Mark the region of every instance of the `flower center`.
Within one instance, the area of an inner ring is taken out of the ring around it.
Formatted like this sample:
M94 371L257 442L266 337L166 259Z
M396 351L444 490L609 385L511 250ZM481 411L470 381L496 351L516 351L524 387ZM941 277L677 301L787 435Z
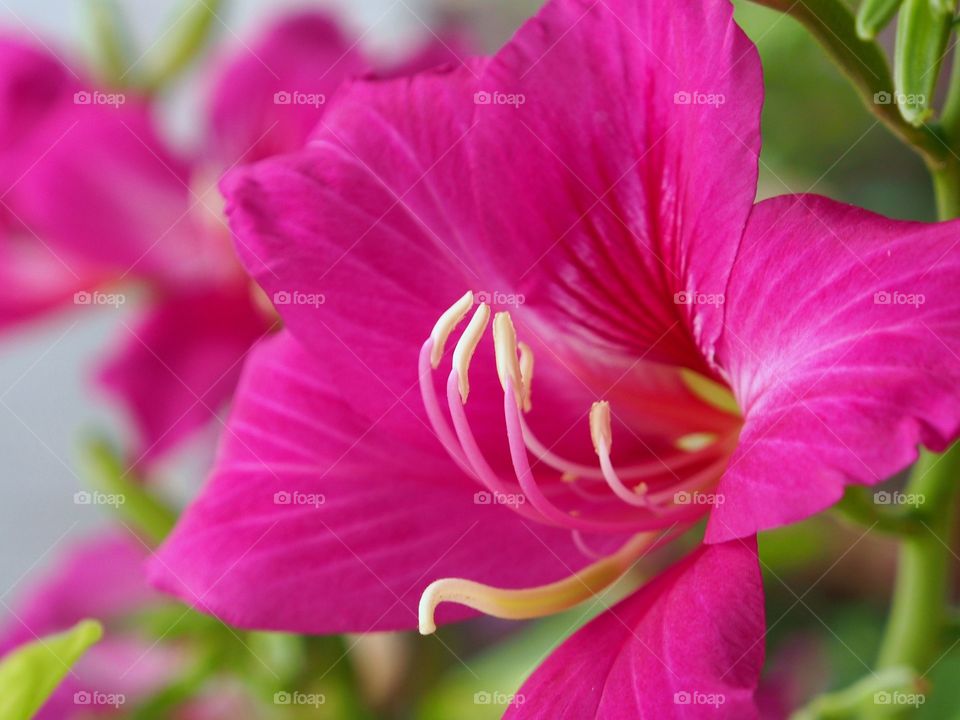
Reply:
M472 358L489 325L491 312L487 303L480 303L456 344L446 385L447 414L442 411L432 375L442 363L446 342L474 306L473 292L468 292L441 315L421 349L419 363L420 388L425 410L437 437L460 468L495 497L517 498L505 505L526 519L571 531L578 546L586 552L583 533L632 535L619 551L598 560L565 580L535 588L507 591L460 579L443 579L430 584L420 600L420 631L433 632L433 613L439 602L452 601L503 618L528 618L551 614L581 602L616 581L654 540L654 531L688 527L709 509L709 503L690 501L719 480L736 440L736 432L719 438L711 434L695 433L677 439L674 450L665 457L616 468L611 455L613 439L610 402L598 400L589 410L589 430L599 462L593 466L567 459L539 441L523 416L531 411L534 358L531 348L519 340L509 312L498 312L492 320L497 375L503 391L504 422L513 474L508 478L495 471L478 444L465 410L470 392L469 371ZM683 378L689 390L703 402L727 412L735 411L737 405L723 386L690 372Z

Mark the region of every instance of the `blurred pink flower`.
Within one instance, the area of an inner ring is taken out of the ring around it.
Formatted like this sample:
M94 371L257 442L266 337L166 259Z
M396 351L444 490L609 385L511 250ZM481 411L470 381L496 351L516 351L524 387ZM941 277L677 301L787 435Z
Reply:
M784 196L755 204L762 96L760 61L723 0L553 0L497 54L408 79L351 83L330 106L306 149L232 172L223 186L244 265L278 304L288 330L258 346L247 365L213 477L163 548L152 575L159 586L236 625L317 633L433 627L479 610L502 617L533 618L591 598L665 538L708 516L705 546L573 635L533 674L507 717L757 717L753 697L763 659L763 600L755 537L757 531L806 518L835 502L848 484L875 484L915 460L919 443L940 450L959 434L959 257L950 248L959 225L897 222L816 196ZM435 382L448 337L472 313L453 353L447 382ZM483 341L493 304L493 347Z
M210 94L212 98L200 151L189 162L179 157L158 133L149 104L130 93L97 88L52 56L14 39L0 40L0 127L3 131L0 182L0 329L69 305L122 305L134 283L145 283L149 306L126 331L100 373L101 384L127 408L135 425L139 443L132 460L148 464L210 421L232 395L243 359L252 344L278 325L236 260L215 182L221 174L241 163L300 148L324 111L326 100L346 78L378 69L322 14L303 14L282 19L250 46L239 48L219 66ZM456 57L456 41L437 40L416 53L417 62L434 63Z
M105 623L105 637L83 657L44 706L37 718L59 720L98 713L113 714L117 708L106 703L83 704L83 698L116 698L119 704L127 707L164 687L182 667L183 654L169 645L152 647L152 640L132 628L127 621L133 614L164 606L165 600L146 586L143 567L148 554L132 536L111 533L98 536L76 544L45 577L27 589L9 611L0 635L0 656L20 645L46 635L66 630L83 619L93 618Z

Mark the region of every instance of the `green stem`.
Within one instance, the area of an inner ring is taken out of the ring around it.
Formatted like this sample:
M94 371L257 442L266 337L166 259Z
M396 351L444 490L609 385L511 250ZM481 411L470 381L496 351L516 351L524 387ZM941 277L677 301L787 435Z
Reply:
M906 492L924 496L925 531L901 540L898 569L890 614L878 661L880 669L902 666L911 667L922 676L938 658L947 623L949 594L952 573L951 532L955 515L957 479L960 474L960 444L941 456L925 452L916 466Z
M907 122L899 112L897 103L893 102L894 84L886 56L877 41L863 39L857 34L855 16L841 0L752 0L757 4L765 6L790 16L803 25L807 30L824 48L833 61L846 75L870 112L889 129L920 154L931 168L939 168L950 155L948 148L933 127L926 125L916 127Z
M960 218L960 159L953 155L949 161L938 168L931 169L939 219L944 220Z

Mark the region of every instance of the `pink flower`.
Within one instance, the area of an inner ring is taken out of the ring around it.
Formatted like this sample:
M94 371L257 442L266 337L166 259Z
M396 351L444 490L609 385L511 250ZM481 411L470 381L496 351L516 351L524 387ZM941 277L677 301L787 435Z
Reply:
M51 56L14 40L0 42L0 121L5 145L1 148L0 205L0 328L68 305L124 304L132 282L147 285L150 306L133 325L125 325L119 344L98 375L104 387L127 408L137 428L138 444L133 460L147 464L208 423L232 395L243 359L252 344L277 325L236 260L214 183L221 174L239 164L299 148L322 115L327 99L345 79L374 68L325 16L307 13L283 19L249 47L238 48L217 70L201 153L187 162L171 150L154 125L151 107L132 95L98 89ZM453 46L436 41L415 58L421 68L455 55Z
M170 646L153 647L153 640L124 626L124 620L136 613L164 607L164 598L151 591L145 581L143 568L148 552L129 535L105 534L79 543L39 582L35 581L8 611L0 637L0 655L36 638L65 630L86 618L100 619L106 626L106 636L84 656L45 705L39 717L53 720L90 715L91 710L113 715L115 708L105 702L92 708L76 704L76 693L108 699L123 696L124 702L132 704L162 689L180 671L184 655Z
M709 515L705 546L571 637L528 681L507 717L755 717L754 694L763 657L763 597L754 536L758 531L802 519L835 503L846 485L877 483L914 460L919 443L941 450L959 433L958 255L952 251L958 225L896 222L816 196L779 197L755 204L762 86L759 61L724 0L553 0L497 54L408 79L353 83L331 104L307 149L235 171L223 185L242 260L268 293L292 300L278 307L288 330L258 346L247 365L213 477L163 548L152 575L159 586L236 625L314 633L421 628L470 616L471 609L509 618L537 617L592 598L663 540Z

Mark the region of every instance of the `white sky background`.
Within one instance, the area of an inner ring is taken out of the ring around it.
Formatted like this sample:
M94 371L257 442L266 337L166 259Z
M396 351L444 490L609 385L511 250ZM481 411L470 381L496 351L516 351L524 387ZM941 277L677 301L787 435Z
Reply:
M19 583L31 572L44 567L69 545L69 538L85 535L108 519L108 509L73 504L73 493L82 485L76 474L83 431L108 430L113 437L119 437L120 419L87 382L99 357L125 334L117 325L117 311L110 309L87 310L82 312L65 312L37 326L0 337L0 601L11 604L25 588ZM240 43L232 34L246 39L263 25L264 18L285 8L319 5L333 8L357 35L369 29L363 45L385 49L415 42L425 30L410 10L427 20L426 0L343 0L339 1L233 0L223 18L230 31L219 26L220 38L233 47ZM89 51L83 3L60 0L0 0L0 27L3 31L37 36L71 58ZM122 2L143 40L157 36L176 16L177 0ZM196 128L190 112L196 94L185 90L169 120L181 135ZM179 472L185 483L199 483L201 460L193 472ZM120 311L128 324L132 313Z

